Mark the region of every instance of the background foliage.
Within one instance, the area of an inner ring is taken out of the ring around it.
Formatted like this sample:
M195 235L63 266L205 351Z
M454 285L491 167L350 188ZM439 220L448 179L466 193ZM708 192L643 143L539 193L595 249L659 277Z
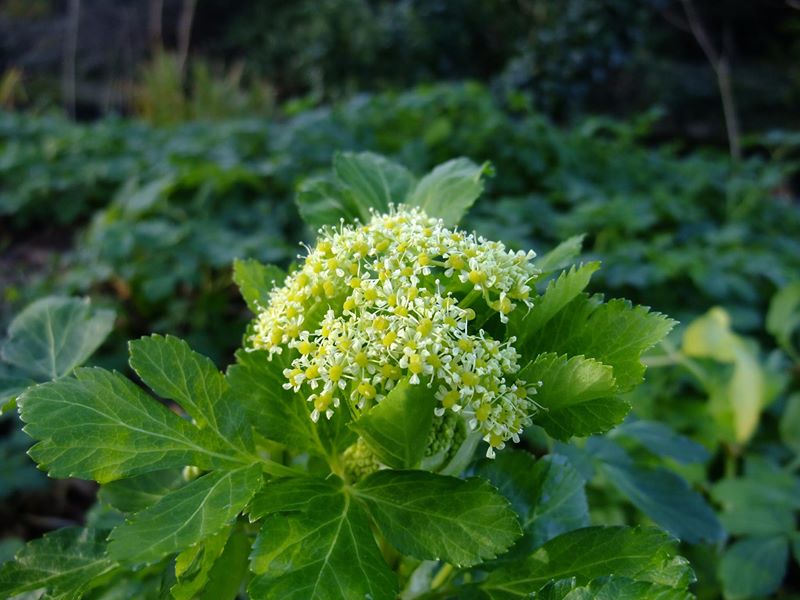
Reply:
M181 69L174 52L154 53L144 32L145 3L122 3L104 12L84 0L76 113L103 118L81 124L48 109L61 99L59 47L30 44L37 33L64 22L64 7L47 1L5 3L0 10L1 105L29 108L27 112L0 111L0 322L4 328L32 302L48 294L90 296L96 310L115 310L114 330L89 362L126 369L125 340L153 332L179 334L221 366L229 362L249 316L230 279L233 259L246 257L287 266L311 233L300 223L293 200L296 190L325 171L336 150L371 150L395 158L419 174L456 155L493 163L483 204L469 214L465 226L518 247L544 252L566 239L583 248L582 261L602 261L589 290L632 299L681 320L681 326L648 357L648 381L631 396L635 417L610 433L566 446L533 429L523 446L551 462L567 461L574 470L574 483L557 488L568 502L546 531L525 531L535 541L583 524L656 524L679 538L699 577L694 589L700 598L790 597L800 592L798 513L800 454L800 214L797 189L800 139L794 130L798 89L798 11L785 2L696 4L713 42L731 59L745 158L730 159L713 72L685 25L681 2L645 2L377 2L275 3L269 15L259 3L244 3L236 12L213 0L197 4L191 61ZM29 444L13 417L0 420L1 558L10 556L22 539L84 520L95 490L80 481L51 484L20 454ZM497 487L549 489L546 462L539 462L530 482L504 481L501 472L521 469L512 453L498 460ZM161 48L175 49L182 3L165 1ZM126 48L102 41L108 21L123 17L132 32ZM100 45L111 62L90 62ZM0 365L0 379L6 387L13 373ZM130 65L119 58L130 50L137 59ZM588 504L574 491L585 482ZM481 83L439 82L467 78Z

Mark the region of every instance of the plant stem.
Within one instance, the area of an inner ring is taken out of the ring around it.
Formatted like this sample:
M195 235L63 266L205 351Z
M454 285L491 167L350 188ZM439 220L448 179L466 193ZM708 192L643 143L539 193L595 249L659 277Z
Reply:
M436 575L431 582L431 589L434 590L444 585L451 577L454 573L454 568L452 564L446 563L439 571Z

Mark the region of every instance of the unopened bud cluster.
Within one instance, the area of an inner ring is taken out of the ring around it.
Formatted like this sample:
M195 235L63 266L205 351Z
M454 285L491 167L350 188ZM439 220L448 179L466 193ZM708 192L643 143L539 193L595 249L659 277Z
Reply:
M322 229L316 246L304 257L300 268L288 276L284 285L271 291L269 303L258 316L251 342L253 348L269 350L269 355L295 350L284 387L304 394L313 405L312 418L329 417L344 406L356 417L383 399L405 377L412 385L426 385L438 399L437 416L448 410L464 414L472 430L479 430L490 445L490 455L530 423L537 383L515 379L519 366L513 338L494 340L481 326L493 317L507 323L507 315L520 306L531 308L530 284L539 273L531 263L534 253L508 251L503 244L457 230L415 208L393 207L388 214L375 214L368 224Z

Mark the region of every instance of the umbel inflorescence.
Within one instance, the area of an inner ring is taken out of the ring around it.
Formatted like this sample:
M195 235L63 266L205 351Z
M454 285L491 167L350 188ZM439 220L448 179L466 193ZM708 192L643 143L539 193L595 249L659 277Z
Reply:
M313 405L312 419L346 408L356 417L384 399L400 380L430 388L438 401L437 416L451 410L464 416L472 430L479 431L489 444L489 455L522 432L534 411L537 383L517 379L519 357L513 345L516 338L493 339L483 327L494 320L505 324L511 311L531 309L531 285L539 272L531 263L534 253L508 251L503 244L455 229L447 229L442 220L429 217L419 209L400 206L385 214L374 214L368 223L320 229L317 245L309 250L300 267L287 277L284 285L271 291L268 305L260 311L251 340L252 348L268 350L270 358L288 349L297 350L289 368L284 370L285 388L303 393Z

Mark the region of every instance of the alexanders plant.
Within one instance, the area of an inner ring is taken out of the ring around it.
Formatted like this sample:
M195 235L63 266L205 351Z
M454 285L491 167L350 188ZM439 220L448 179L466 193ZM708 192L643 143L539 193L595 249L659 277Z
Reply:
M52 477L80 477L99 481L102 506L86 528L62 530L30 543L0 570L0 591L9 596L44 589L53 597L92 597L122 587L137 597L232 598L242 595L257 599L586 598L590 597L687 598L692 571L675 552L673 538L655 529L590 526L582 478L563 456L540 457L512 447L534 423L559 441L605 431L621 422L630 407L621 395L643 381L642 352L666 335L674 323L647 308L584 293L597 263L570 266L577 246L573 239L540 259L458 229L456 224L481 193L487 168L457 158L418 180L404 168L373 154L338 154L331 176L305 182L297 202L306 223L319 228L317 241L288 273L250 260L236 261L234 277L255 316L234 363L224 373L178 338L153 336L130 342L130 365L149 391L120 374L99 369L76 369L72 377L28 388L17 400L27 432L38 441L29 453ZM151 394L180 408L173 412Z

